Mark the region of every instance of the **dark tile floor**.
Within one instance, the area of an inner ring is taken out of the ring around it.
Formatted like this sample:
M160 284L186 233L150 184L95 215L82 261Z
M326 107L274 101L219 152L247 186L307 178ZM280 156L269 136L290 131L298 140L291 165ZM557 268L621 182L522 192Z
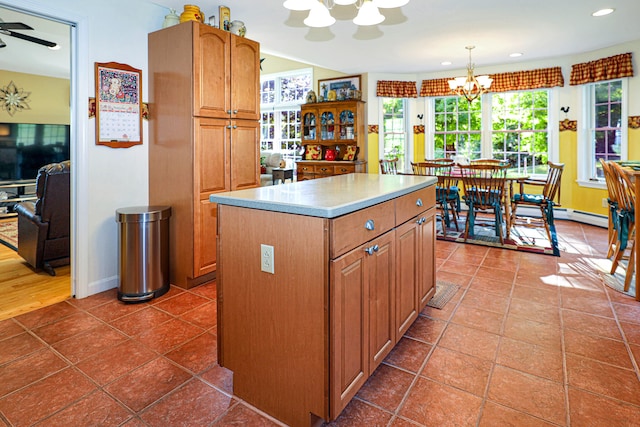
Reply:
M437 278L462 286L443 310L427 308L334 424L350 426L627 426L640 424L640 386L638 366L640 354L640 303L604 285L598 273L610 265L605 256L606 230L561 220L558 224L562 250L561 258L445 242L437 242ZM172 287L168 294L150 303L127 306L116 301L115 289L81 300L68 301L0 322L0 426L139 426L275 425L279 424L232 396L232 374L216 364L216 287L212 284L186 290Z

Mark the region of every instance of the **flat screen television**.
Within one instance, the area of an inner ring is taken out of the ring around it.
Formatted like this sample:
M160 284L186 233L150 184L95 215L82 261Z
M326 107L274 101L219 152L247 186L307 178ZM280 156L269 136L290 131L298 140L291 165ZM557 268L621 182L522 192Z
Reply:
M52 163L70 159L70 126L63 124L34 124L12 123L0 123L0 182L23 180L36 178L38 169L43 166Z

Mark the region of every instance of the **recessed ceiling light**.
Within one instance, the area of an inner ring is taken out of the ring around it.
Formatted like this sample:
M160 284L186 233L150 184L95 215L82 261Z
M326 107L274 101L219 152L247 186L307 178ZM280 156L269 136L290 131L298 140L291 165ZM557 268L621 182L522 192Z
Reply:
M615 9L611 8L605 8L592 13L592 16L597 17L604 16L613 13Z
M440 65L447 66L452 64L452 62L450 61L444 61L440 63L442 64Z
M517 52L513 52L515 53L511 53L509 56L513 58L522 56L524 54Z

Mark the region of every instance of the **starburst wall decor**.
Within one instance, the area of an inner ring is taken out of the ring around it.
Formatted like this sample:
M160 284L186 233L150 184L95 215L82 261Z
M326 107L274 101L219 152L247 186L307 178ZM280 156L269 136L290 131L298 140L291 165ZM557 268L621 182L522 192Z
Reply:
M25 92L21 87L19 90L12 80L8 85L0 89L0 101L2 109L7 111L10 116L12 116L18 111L29 110L31 109L28 103L30 101L29 97L32 92Z

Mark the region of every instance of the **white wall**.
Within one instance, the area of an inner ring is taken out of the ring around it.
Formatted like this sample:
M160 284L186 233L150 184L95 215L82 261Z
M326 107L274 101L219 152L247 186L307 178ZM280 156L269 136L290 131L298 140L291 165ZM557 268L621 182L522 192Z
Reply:
M88 119L88 97L95 97L94 62L120 62L142 70L143 90L142 95L143 101L148 101L147 72L147 34L161 28L167 10L151 3L126 0L111 0L107 2L80 0L56 0L53 8L50 0L0 0L0 5L38 13L45 16L77 24L77 50L72 56L77 61L76 74L72 76L72 126L76 133L71 156L73 168L72 193L75 209L72 213L75 228L73 232L72 274L76 296L81 298L117 286L118 265L117 254L118 227L115 221L115 209L122 207L148 204L148 135L147 122L143 123L143 144L126 149L115 149L95 145L95 119Z

